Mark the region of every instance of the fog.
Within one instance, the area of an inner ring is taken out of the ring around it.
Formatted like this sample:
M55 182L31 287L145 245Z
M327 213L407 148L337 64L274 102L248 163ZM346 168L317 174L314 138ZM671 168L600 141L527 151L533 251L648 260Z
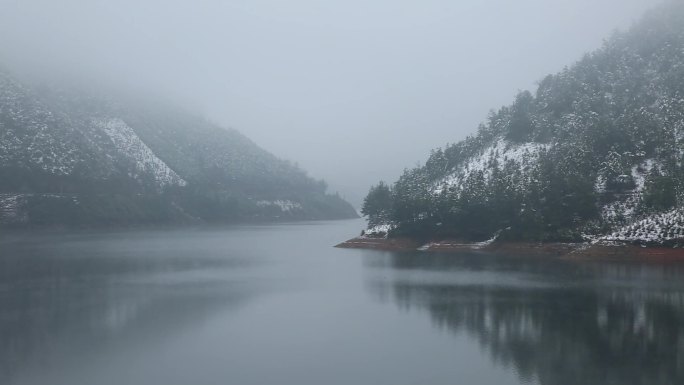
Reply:
M474 132L489 110L510 102L518 90L531 89L545 74L555 72L579 59L583 53L597 48L614 29L624 29L660 0L426 0L422 1L388 0L363 1L181 0L0 0L0 65L25 75L49 78L75 78L81 81L128 87L162 95L225 126L236 128L276 155L297 162L314 176L323 179L357 205L370 185L381 179L393 181L403 169L425 160L430 149L459 140Z

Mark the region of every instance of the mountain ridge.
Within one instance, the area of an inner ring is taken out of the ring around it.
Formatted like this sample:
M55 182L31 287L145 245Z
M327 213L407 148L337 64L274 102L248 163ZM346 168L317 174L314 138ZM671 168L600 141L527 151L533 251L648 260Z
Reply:
M684 9L682 2L669 2L649 12L627 32L615 33L603 46L557 74L544 77L535 92L519 92L513 104L492 112L475 134L458 143L433 151L424 165L406 170L395 184L373 186L364 202L363 213L370 219L367 234L386 234L419 238L453 238L476 242L498 236L501 240L556 242L625 242L656 244L678 242L684 223Z
M0 75L0 223L7 225L88 225L186 222L235 222L351 218L357 215L354 209L337 194L328 194L326 182L313 180L302 170L264 150L236 130L224 128L167 104L156 101L108 99L77 90L66 90L44 86L34 88L19 82L3 70Z

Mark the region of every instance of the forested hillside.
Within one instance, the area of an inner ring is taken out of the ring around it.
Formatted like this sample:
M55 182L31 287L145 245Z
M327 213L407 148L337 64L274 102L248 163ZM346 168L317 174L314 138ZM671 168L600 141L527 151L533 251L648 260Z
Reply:
M369 218L369 235L391 229L390 236L406 235L421 238L455 238L472 241L487 240L498 234L500 239L527 241L565 241L594 240L657 243L675 242L684 235L684 163L684 4L671 2L652 11L628 31L614 34L602 47L559 73L542 78L535 92L520 92L512 104L491 113L475 134L460 142L433 151L423 166L408 170L392 185L380 184L372 188L365 201L363 211Z
M174 107L153 101L95 97L87 93L48 87L33 87L22 84L6 72L0 71L0 225L84 225L195 222L232 222L356 217L354 209L339 196L328 194L325 182L312 179L301 169L272 155L235 130L226 129Z

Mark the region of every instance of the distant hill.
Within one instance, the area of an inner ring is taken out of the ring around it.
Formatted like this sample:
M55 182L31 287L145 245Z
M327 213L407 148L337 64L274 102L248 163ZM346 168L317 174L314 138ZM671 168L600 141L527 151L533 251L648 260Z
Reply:
M366 198L363 211L369 218L369 233L390 229L390 236L402 235L420 238L456 238L471 241L480 241L493 238L522 241L568 241L593 240L644 243L675 243L684 237L684 3L671 1L650 12L627 32L614 34L602 47L561 72L544 78L535 92L522 91L512 104L493 112L474 135L461 142L433 151L423 166L406 170L395 184L374 186Z
M233 222L349 218L357 216L355 210L339 196L328 194L325 182L312 179L301 169L272 155L235 130L224 128L174 107L148 100L118 100L95 97L85 93L46 87L35 88L22 84L8 73L0 71L0 225L112 225L193 222Z

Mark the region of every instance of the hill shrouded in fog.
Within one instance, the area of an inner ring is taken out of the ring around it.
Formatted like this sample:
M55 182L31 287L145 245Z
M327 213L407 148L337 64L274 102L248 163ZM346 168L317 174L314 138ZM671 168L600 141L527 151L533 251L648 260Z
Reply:
M653 10L627 32L614 34L602 47L561 72L544 78L535 92L521 92L512 104L492 113L475 134L463 141L432 152L423 166L406 170L399 180L391 185L380 184L371 189L364 206L372 233L391 228L390 234L429 238L456 238L477 242L492 238L531 241L577 241L585 239L645 243L669 243L684 238L684 44L684 4L671 2Z
M491 108L507 104L519 89L531 89L543 74L556 72L597 46L616 28L625 29L646 10L665 0L496 0L352 1L210 0L128 0L106 1L78 0L0 0L0 61L17 75L29 78L65 78L137 89L164 97L225 127L233 127L273 154L297 162L312 175L324 179L354 205L359 207L371 184L398 179L405 167L424 161L431 148L462 140L473 131Z
M328 194L326 182L313 180L301 169L272 155L235 130L227 129L168 105L147 100L115 101L72 90L66 91L45 86L36 88L22 84L5 71L0 74L0 223L14 225L75 225L165 223L202 221L225 222L349 218L356 216L355 210L339 196Z

